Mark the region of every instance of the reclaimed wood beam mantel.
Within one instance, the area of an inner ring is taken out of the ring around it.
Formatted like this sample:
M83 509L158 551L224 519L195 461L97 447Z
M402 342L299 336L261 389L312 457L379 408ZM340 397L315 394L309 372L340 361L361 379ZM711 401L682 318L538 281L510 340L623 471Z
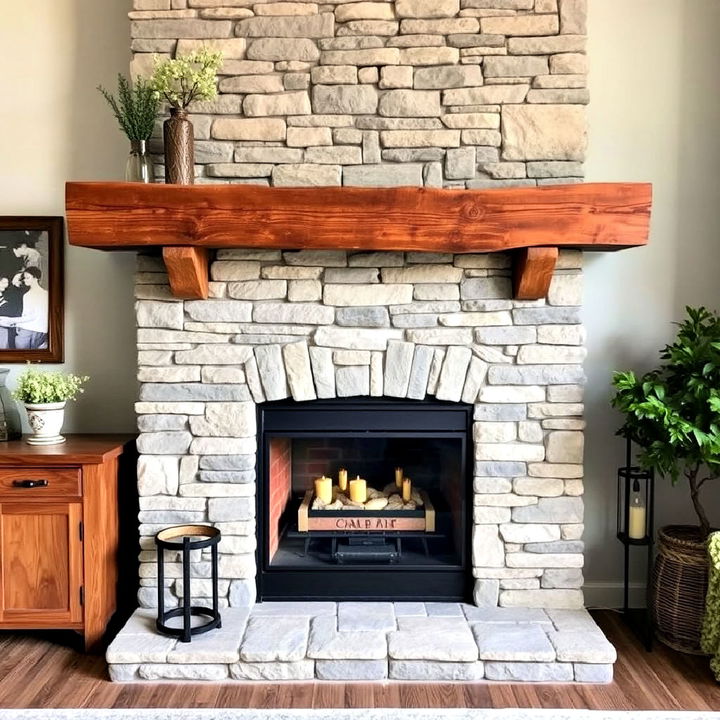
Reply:
M162 248L173 292L179 297L207 297L207 249L220 248L330 249L467 253L515 251L514 287L517 298L528 299L543 297L547 292L559 247L605 252L644 245L648 242L652 187L643 183L604 183L470 190L420 188L308 187L273 188L247 185L206 185L190 186L130 183L70 183L66 187L66 212L70 245L109 250Z

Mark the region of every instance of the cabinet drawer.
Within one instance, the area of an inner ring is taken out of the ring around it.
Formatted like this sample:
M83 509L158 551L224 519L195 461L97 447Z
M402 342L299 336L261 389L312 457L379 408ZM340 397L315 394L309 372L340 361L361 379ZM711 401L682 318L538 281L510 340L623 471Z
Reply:
M81 496L81 468L2 468L0 472L0 498L7 500L11 498L16 499L29 500L35 497Z

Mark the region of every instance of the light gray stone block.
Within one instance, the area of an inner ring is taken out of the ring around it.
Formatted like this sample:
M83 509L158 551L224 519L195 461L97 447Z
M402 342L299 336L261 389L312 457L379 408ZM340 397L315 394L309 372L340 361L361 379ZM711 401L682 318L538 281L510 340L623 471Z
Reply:
M499 581L495 579L476 579L474 583L473 596L473 600L476 606L481 608L486 607L493 607L497 605L499 593Z
M335 375L336 392L338 397L343 397L366 396L370 394L370 369L366 366L347 366L336 368Z
M278 681L289 680L311 680L315 678L315 661L305 659L293 662L240 662L230 666L230 674L233 679L240 680Z
M468 368L472 355L471 349L465 347L451 346L446 353L437 388L436 396L438 400L460 401Z
M539 499L537 505L513 508L513 521L520 523L581 523L583 519L583 502L581 497L550 497Z
M470 623L480 622L484 624L535 624L552 630L552 623L547 613L543 609L529 608L476 607L471 605L464 605L464 611L467 618Z
M395 616L399 618L402 617L425 617L427 614L424 603L420 602L394 602L394 608Z
M302 601L298 602L286 601L281 601L269 602L267 601L254 605L253 610L253 616L294 617L302 617L335 616L337 611L337 606L335 602L319 601Z
M613 681L613 664L598 664L574 663L574 678L576 682L587 683L598 683L607 684Z
M224 664L141 664L137 672L140 678L153 681L164 680L196 680L219 681L228 678L228 666Z
M610 664L615 662L617 658L616 651L599 629L592 631L580 630L558 631L549 631L548 638L556 650L558 660L565 662L600 664Z
M473 631L479 650L480 659L507 662L513 661L522 662L553 662L555 658L555 651L548 638L547 634L537 625L528 624L521 626L477 623L473 625Z
M137 323L139 327L160 328L164 328L181 330L183 326L183 308L182 304L175 302L166 302L146 301L142 300L137 302L135 306Z
M464 403L473 404L477 399L478 395L487 375L488 369L488 365L485 361L473 356L471 359L464 385L461 398Z
M246 497L220 497L208 499L208 517L211 522L224 521L243 521L252 519L254 516L254 500Z
M408 398L421 400L425 398L427 390L434 354L433 348L423 345L417 345L414 352L407 392Z
M460 618L464 618L463 610L459 603L447 602L425 602L426 612L428 617L439 617Z
M342 681L363 681L382 680L388 678L388 662L385 658L376 660L317 660L315 664L316 677L321 680Z
M368 631L340 632L336 629L337 623L336 618L332 616L321 616L313 619L311 626L307 656L314 659L335 660L384 660L387 656L387 644L385 632L380 631Z
M110 664L146 663L165 663L168 655L177 643L177 639L168 637L151 632L132 634L123 632L116 637L106 651L106 661ZM154 591L156 597L158 591Z
M474 417L475 421L488 421L492 422L501 421L514 421L525 420L527 416L527 406L524 404L495 404L483 402L475 405L474 412Z
M387 307L373 306L367 307L342 307L337 309L336 314L336 324L340 326L351 327L362 327L371 328L388 327L390 323Z
M293 399L297 401L315 400L317 396L315 392L307 342L285 344L282 351L287 379Z
M385 363L384 394L391 397L405 398L407 395L415 348L414 343L390 340L388 344Z
M338 607L338 615L337 628L339 632L386 631L395 630L396 626L393 603L389 602L339 602Z
M475 681L482 680L484 675L483 663L478 661L472 662L450 662L402 660L389 660L389 677L394 680L433 681Z
M328 398L332 398L336 396L335 382L335 370L333 362L332 350L330 348L310 347L309 352L311 365L316 392L318 397L322 399Z
M393 187L398 186L423 186L423 165L418 163L402 163L391 164L360 165L343 168L343 184L349 186Z
M309 623L307 619L295 617L259 616L254 613L248 623L240 651L240 657L242 661L251 662L297 661L305 659L308 641Z
M430 660L454 662L475 662L478 658L478 649L467 626L461 623L456 618L403 618L405 622L412 620L418 621L412 630L399 630L388 635L388 653L392 660ZM450 623L443 623L444 619Z
M249 616L249 608L226 608L221 612L222 626L208 633L195 637L190 644L178 642L172 650L167 654L167 662L181 664L211 664L232 663L238 661L240 644Z
M256 429L255 402L219 402L206 404L205 417L192 417L189 423L194 436L221 436L238 438L255 436Z
M230 582L228 599L231 607L252 607L256 599L256 581L248 579L237 579Z
M281 347L277 345L256 346L254 351L263 390L266 398L271 401L287 398L289 394Z
M366 329L362 328L354 329L321 327L315 332L314 339L317 346L356 350L375 350L382 351L386 350L388 340L402 339L403 331L398 329Z
M538 385L569 384L584 383L585 375L581 365L570 365L554 364L552 365L530 365L518 366L512 365L492 367L488 374L488 382L492 384L505 385Z
M216 384L209 385L200 383L162 383L158 384L146 383L140 387L140 400L146 402L161 402L212 401L245 401L250 399L250 394L248 388L240 385Z
M485 676L487 680L506 682L542 682L546 683L573 682L573 664L553 662L549 663L535 662L509 662L487 661L485 665Z
M111 681L117 683L136 682L138 678L137 672L139 668L139 664L110 664L108 667L108 671Z

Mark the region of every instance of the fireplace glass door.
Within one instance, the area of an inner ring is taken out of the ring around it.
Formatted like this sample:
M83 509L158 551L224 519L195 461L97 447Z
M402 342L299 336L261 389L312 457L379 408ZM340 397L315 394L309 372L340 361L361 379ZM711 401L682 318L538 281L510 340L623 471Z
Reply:
M260 600L299 599L467 600L469 584L469 474L471 467L469 432L472 420L472 406L434 401L401 401L367 399L360 401L345 400L267 403L259 407L258 586Z

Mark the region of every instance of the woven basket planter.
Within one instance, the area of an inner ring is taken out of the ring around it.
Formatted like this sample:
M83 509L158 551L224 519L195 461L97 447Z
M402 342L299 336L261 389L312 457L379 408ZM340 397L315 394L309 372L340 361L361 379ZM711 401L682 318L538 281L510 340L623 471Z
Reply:
M692 654L704 654L700 647L700 635L708 583L709 563L707 557L705 542L701 539L699 528L693 526L671 525L661 528L658 533L657 554L652 576L652 611L656 635L661 642L679 651Z

